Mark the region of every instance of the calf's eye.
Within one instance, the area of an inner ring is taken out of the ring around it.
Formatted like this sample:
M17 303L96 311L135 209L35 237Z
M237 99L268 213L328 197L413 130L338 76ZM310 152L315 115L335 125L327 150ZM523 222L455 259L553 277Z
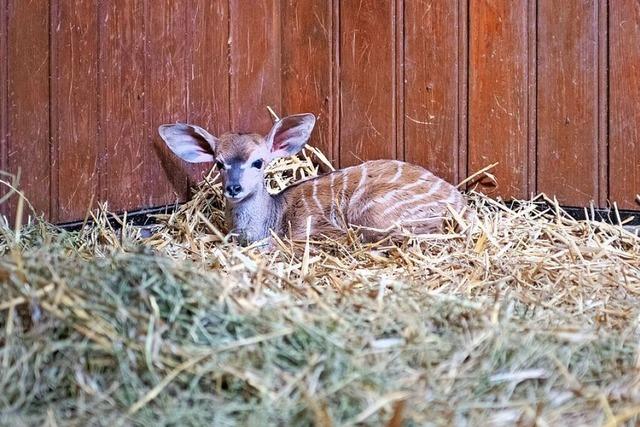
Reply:
M259 169L261 169L263 165L263 160L259 159L252 163L252 167Z
M225 169L225 166L223 162L219 161L217 161L215 165L218 170L222 170Z

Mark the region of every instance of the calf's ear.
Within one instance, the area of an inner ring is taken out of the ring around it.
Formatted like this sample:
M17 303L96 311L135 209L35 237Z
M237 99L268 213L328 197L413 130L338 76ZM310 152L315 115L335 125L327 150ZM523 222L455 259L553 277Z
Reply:
M214 161L216 147L218 143L218 139L199 126L187 124L177 123L175 124L166 124L159 126L158 131L160 135L172 152L182 159L190 163L195 163L210 162Z
M286 157L291 156L299 152L307 142L310 137L315 124L316 119L313 114L306 113L304 114L298 114L282 118L272 128L266 138L266 142L271 154L271 158Z

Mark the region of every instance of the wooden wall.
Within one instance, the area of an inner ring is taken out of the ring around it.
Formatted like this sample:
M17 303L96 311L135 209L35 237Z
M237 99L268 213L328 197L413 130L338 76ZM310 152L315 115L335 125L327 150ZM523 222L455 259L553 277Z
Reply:
M347 166L368 158L399 158L424 165L453 183L495 161L498 187L484 189L497 196L522 198L541 191L556 196L564 205L585 206L592 200L602 207L615 200L621 208L640 209L636 196L640 191L640 0L253 0L106 0L0 0L0 170L21 174L20 184L37 210L56 222L83 218L88 207L103 199L116 211L162 205L187 198L189 186L206 168L185 165L169 154L155 132L159 123L191 121L218 133L230 130L267 132L271 122L264 106L271 105L282 114L309 111L320 117L312 142L327 152L337 165ZM1 207L4 213L13 212L15 200Z

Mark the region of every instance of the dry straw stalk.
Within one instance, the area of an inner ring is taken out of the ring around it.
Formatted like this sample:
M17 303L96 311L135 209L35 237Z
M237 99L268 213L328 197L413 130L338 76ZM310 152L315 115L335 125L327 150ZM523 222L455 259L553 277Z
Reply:
M278 249L268 254L236 246L225 234L220 187L213 171L175 213L157 216L158 225L149 230L122 224L122 228L110 227L106 207L92 214L93 222L77 232L65 232L41 221L0 227L0 424L99 425L385 425L636 425L640 408L638 311L640 294L640 239L620 226L571 219L557 204L542 197L513 207L472 192L469 198L480 219L474 227L457 223L455 217L440 235L410 236L400 245L384 241L369 245L360 244L355 230L340 241L314 237L298 243L278 238ZM273 192L330 166L320 152L310 149L299 158L274 163L268 181Z

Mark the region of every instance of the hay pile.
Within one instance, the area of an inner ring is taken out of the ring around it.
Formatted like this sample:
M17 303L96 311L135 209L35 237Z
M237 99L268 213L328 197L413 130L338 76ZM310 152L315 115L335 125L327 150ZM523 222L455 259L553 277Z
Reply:
M193 199L172 214L158 217L159 224L150 230L124 225L121 231L110 226L106 209L94 214L95 223L75 232L66 232L40 221L19 230L6 225L0 228L0 425L409 425L636 425L640 420L640 365L638 320L640 303L640 239L618 226L575 221L553 205L528 201L512 208L473 192L470 198L481 219L476 228L452 227L443 234L410 238L401 245L361 245L353 234L338 242L281 242L279 250L267 255L229 243L223 232L220 189L211 176L198 189ZM310 155L301 160L276 163L270 182L275 189L318 171Z

